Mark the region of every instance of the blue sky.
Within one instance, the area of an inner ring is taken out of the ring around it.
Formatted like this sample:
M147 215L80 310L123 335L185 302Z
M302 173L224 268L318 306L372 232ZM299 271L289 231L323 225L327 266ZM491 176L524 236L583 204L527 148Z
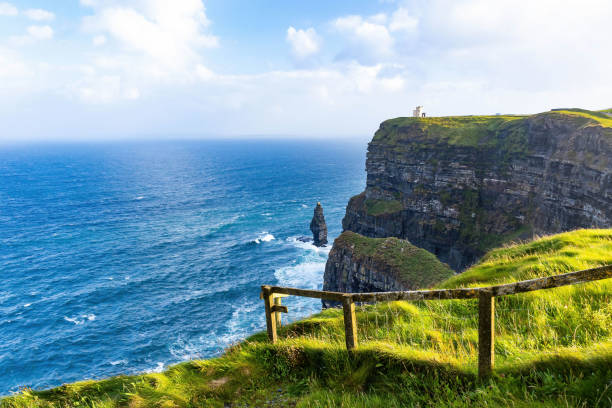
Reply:
M0 0L0 120L3 124L0 140L91 140L104 139L271 136L280 137L369 137L383 119L410 114L414 105L424 105L429 115L532 113L565 106L599 109L612 107L612 55L608 51L612 30L612 4L606 0L540 0L531 2L470 0L301 1L243 0L35 0Z

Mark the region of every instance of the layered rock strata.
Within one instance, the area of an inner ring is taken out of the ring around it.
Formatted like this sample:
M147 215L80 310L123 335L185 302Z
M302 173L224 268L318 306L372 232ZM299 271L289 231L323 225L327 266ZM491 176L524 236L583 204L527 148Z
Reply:
M610 227L612 218L612 121L602 113L579 110L560 110L529 116L455 117L441 118L400 118L383 122L369 145L366 164L367 182L365 191L350 199L343 222L343 229L371 237L399 237L431 252L458 272L476 261L489 249L508 241L530 237L534 234L546 234L588 227Z
M382 239L368 238L353 232L346 231L337 238L329 255L325 269L323 290L343 292L371 292L405 290L429 287L455 274L448 266L442 263L432 254L427 251L413 245L407 241L395 238L386 238ZM323 300L323 307L337 306L337 303Z

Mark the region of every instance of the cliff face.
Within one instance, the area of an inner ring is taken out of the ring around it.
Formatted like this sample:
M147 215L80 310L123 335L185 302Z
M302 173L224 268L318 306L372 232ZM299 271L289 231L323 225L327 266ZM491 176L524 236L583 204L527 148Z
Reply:
M400 118L383 122L369 146L366 165L367 175L366 191L350 199L343 222L343 228L370 237L399 237L429 251L458 271L473 263L489 249L509 240L587 227L610 227L612 218L612 120L603 113L576 110L550 112L526 117L510 116L436 118Z
M323 290L345 292L371 292L409 290L429 287L453 275L453 271L446 265L442 263L432 254L411 244L407 241L395 238L373 239L346 230L335 241L329 255L325 270ZM323 307L335 306L337 303L323 300Z

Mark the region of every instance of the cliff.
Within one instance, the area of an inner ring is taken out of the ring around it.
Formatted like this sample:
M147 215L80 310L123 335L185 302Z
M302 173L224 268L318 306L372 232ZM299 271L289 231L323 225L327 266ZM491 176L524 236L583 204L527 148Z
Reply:
M349 200L342 228L370 237L399 237L429 251L458 271L475 262L489 249L511 240L587 227L608 227L612 218L612 119L605 113L573 109L558 110L530 116L484 116L421 118L398 118L383 122L369 145L366 164L367 182L365 191Z
M368 238L353 232L346 231L337 238L329 255L325 270L323 290L343 292L368 292L408 290L429 287L446 279L453 275L453 271L446 265L440 262L434 255L423 249L414 246L407 241L395 238ZM323 300L323 308L335 306L334 302Z

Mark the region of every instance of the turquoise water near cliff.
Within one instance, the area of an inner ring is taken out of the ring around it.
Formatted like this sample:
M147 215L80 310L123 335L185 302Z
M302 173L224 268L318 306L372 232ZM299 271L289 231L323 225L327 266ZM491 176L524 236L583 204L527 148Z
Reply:
M290 285L306 288L320 288L328 248L319 249L296 238L310 235L308 228L316 201L322 201L331 239L341 233L341 221L349 197L362 191L365 184L365 142L204 141L200 142L160 142L45 145L0 148L0 350L0 395L6 395L23 386L46 388L73 381L164 369L168 365L190 359L211 357L222 352L224 348L265 327L262 304L258 297L260 284ZM287 299L290 321L320 311L320 302L315 300Z

